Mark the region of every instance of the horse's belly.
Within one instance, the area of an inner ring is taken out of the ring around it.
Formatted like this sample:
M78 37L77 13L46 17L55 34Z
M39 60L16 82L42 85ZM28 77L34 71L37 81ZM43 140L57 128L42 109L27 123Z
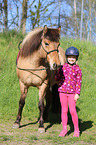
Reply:
M25 85L30 86L38 86L42 85L42 84L47 78L47 74L45 70L37 72L31 72L33 71L28 72L28 71L17 70L17 73L18 77Z
M17 74L18 78L26 85L29 86L33 85L31 86L38 86L42 85L42 84L47 78L47 74L46 70L34 71L27 70L25 71L26 70L21 70L17 68ZM36 64L38 66L34 59L33 60L27 59L29 58L24 58L20 57L18 61L18 62L17 66L24 69L35 69L33 70L37 69L41 69L44 67L42 66L36 67ZM33 62L35 63L32 63Z

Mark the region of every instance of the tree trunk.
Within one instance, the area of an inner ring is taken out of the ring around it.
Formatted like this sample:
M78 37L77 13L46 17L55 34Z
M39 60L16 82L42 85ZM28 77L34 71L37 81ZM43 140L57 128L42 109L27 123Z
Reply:
M77 33L76 26L77 28L76 23L76 18L77 20L76 15L76 0L74 0L74 5L75 17L75 39L76 37Z
M89 11L90 23L90 34L89 32L90 36L89 39L91 40L92 27L92 23L91 14L91 1L89 0Z
M95 22L94 20L95 24L95 27L94 25L95 31L94 30L95 33L96 34L96 3L94 1L93 4L93 10L95 18ZM96 37L96 35L95 35L95 39L96 40ZM96 46L96 41L95 44Z
M7 0L3 0L4 4L4 23L5 31L7 31L8 27L8 9Z
M88 30L88 26L89 16L87 17L86 28L86 38L88 42L89 38L89 35L88 32L89 34Z
M27 4L28 0L23 0L22 9L22 14L21 25L22 33L25 34L26 30L26 25L27 13Z
M83 6L84 0L82 0L82 4L81 11L81 16L80 29L80 40L82 40L82 30L83 18Z

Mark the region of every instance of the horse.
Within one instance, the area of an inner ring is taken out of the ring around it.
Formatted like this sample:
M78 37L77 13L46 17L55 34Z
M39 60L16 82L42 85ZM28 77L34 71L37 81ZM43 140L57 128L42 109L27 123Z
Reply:
M50 80L50 84L53 85L54 79L52 80L54 74L53 72L58 69L58 67L60 64L60 56L63 49L61 49L59 39L60 41L60 33L61 27L57 28L48 28L45 24L45 26L41 28L37 28L27 34L22 43L22 46L18 54L17 59L17 68L16 66L17 77L19 78L19 82L20 86L21 94L19 102L19 107L17 116L16 120L13 125L13 128L19 128L20 126L20 120L21 122L23 108L25 104L25 99L27 95L28 89L31 86L37 87L39 90L39 101L38 106L40 113L39 126L38 130L40 133L45 132L43 115L44 113L44 99L46 95L46 92L49 86L49 82Z

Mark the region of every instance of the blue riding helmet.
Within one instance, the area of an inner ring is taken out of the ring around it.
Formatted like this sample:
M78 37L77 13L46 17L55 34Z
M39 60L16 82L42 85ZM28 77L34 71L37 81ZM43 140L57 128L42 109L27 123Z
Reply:
M67 48L65 52L65 55L67 56L74 55L72 56L77 56L77 60L78 59L79 53L78 49L76 47L72 46L72 47Z

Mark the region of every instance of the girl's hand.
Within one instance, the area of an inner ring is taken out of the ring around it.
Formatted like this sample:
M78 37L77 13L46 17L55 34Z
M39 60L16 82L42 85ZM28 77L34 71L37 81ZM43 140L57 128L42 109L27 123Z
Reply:
M79 100L79 95L77 94L75 94L74 99L76 102L77 100L78 98Z

